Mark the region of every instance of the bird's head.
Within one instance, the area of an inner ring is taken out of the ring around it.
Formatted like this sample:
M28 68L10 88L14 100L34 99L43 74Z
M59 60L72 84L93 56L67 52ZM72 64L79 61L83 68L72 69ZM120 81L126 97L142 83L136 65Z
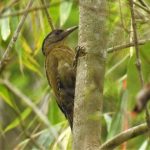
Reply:
M67 37L71 33L79 27L76 26L74 27L72 27L65 30L60 29L56 29L49 33L44 40L42 46L42 51L44 55L49 51L55 46L56 46Z

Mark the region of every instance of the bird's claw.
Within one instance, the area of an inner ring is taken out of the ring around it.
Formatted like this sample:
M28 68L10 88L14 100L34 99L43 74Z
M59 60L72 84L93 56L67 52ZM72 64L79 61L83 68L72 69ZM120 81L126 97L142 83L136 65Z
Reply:
M84 56L86 54L85 49L85 47L83 46L78 46L74 49L76 50L76 54L73 62L73 67L76 68L77 66L78 58Z

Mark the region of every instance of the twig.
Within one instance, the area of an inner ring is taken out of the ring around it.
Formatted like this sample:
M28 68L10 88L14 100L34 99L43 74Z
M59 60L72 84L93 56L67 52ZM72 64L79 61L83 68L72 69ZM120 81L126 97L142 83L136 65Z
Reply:
M27 130L26 132L26 127L23 122L22 117L20 114L20 113L19 109L14 109L15 113L18 115L20 123L20 126L23 131L24 134L26 138L30 139L31 143L40 150L44 150L43 146L36 142L32 135L34 135L32 133L30 134Z
M138 0L141 4L142 5L147 8L149 8L147 3L143 0Z
M0 80L2 84L3 84L13 93L23 101L26 105L32 109L34 113L38 116L43 123L48 127L50 126L49 122L45 116L46 115L42 115L44 114L40 112L42 111L38 111L40 110L35 106L34 102L33 104L31 99L30 99L25 95L18 89L11 84L8 80Z
M28 12L25 12L21 19L15 32L6 50L3 56L2 55L2 59L0 61L0 72L1 70L2 69L4 64L5 64L5 59L6 61L9 56L9 54L12 49L12 48L14 45L18 37L22 27L24 23L27 16ZM30 0L26 8L27 11L32 5L34 1L32 0Z
M15 150L20 150L21 148L22 146L23 148L23 145L28 143L28 141L29 143L31 139L29 138L25 139L27 140L21 141L21 144L20 142L17 146L16 144ZM45 132L45 130L41 131L39 131L39 132L32 135L32 138L36 138Z
M133 0L129 0L130 8L131 15L132 21L133 35L133 40L136 52L136 65L138 72L141 85L143 88L144 82L144 81L141 68L141 62L139 53L138 38L136 28L137 30L135 19L134 11L133 4Z
M136 66L138 71L141 84L142 88L144 85L144 81L141 68L141 62L139 52L138 40L137 33L136 29L137 29L135 20L134 11L133 4L134 6L133 0L129 0L131 14L132 22L133 33L135 46L136 54ZM146 112L148 112L148 108L146 106ZM147 129L149 129L148 131L150 134L150 128ZM147 127L149 127L149 125L147 122ZM149 117L148 115L147 117Z
M107 52L110 53L117 51L121 51L120 50L134 46L135 46L134 42L129 43L115 46L107 49ZM138 43L139 45L143 45L148 42L150 42L150 39L146 39L142 40L139 40Z
M112 149L118 146L128 140L143 134L147 132L148 130L147 124L145 123L142 124L135 127L133 127L127 130L120 133L114 137L103 144L101 145L100 150Z
M0 17L2 13L3 13L11 7L13 7L11 6L15 4L19 1L21 0L13 0L13 1L9 3L4 7L0 10Z
M3 64L1 69L0 70L0 75L3 71L3 69L4 71L6 67L9 63L10 65L10 63L12 59L13 58L9 58L5 59L5 60Z
M29 107L33 110L33 111L38 117L47 127L51 129L54 136L56 137L56 132L52 129L49 121L44 114L40 111L39 110L35 104L31 102L33 101L31 100L25 95L15 87L7 80L0 80L2 84L3 84L12 92L18 97Z
M134 1L133 3L137 6L145 11L149 14L150 14L150 8L145 7Z
M22 15L26 12L31 13L29 12L37 11L42 9L49 8L50 7L50 3L49 5L44 5L43 7L43 5L39 7L37 7L31 8L27 10L25 9L26 10L21 10L16 12L4 15L1 15L0 18L3 18L17 16Z
M50 26L53 31L55 29L53 24L52 19L48 12L47 8L44 9L48 20ZM44 6L45 4L45 0L41 0L41 2Z
M51 4L42 5L38 7L34 7L27 10L25 9L18 11L17 11L13 13L2 15L0 15L0 18L12 17L22 15L26 12L30 13L34 11L38 11L43 9L55 6L60 4L61 3L63 2L57 2L55 3L54 3L50 5Z
M6 80L0 80L0 83L4 84L9 90L23 101L26 105L32 109L32 110L37 116L41 121L48 129L48 131L49 129L51 134L52 132L52 136L53 135L56 140L58 136L58 135L56 131L52 128L52 126L50 122L47 118L37 107L34 103L33 104L31 99L30 99L25 95L18 89L12 85L9 81L5 79ZM61 143L58 143L60 148L62 147Z

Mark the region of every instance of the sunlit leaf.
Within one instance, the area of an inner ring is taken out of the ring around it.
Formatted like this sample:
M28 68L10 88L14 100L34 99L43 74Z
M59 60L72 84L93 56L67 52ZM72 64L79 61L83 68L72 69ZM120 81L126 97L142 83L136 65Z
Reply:
M29 45L23 37L22 39L22 46L25 52L30 53L32 53L31 47Z
M9 18L4 18L0 20L1 30L1 35L3 40L6 41L8 38L11 32L10 31L10 27ZM7 14L10 12L8 11L5 13L3 14Z
M65 1L61 3L60 8L60 26L63 26L68 18L69 17L73 2L72 0L67 0L69 1Z
M4 86L0 85L0 96L2 99L3 100L10 106L15 109L14 105L7 90Z
M62 149L66 150L67 148L68 143L70 135L71 131L70 133L70 128L68 127L67 129L63 130L59 136L58 137L56 141L53 146L52 150L55 150L59 148L59 144L57 143L61 143L62 147Z
M110 130L112 119L109 114L104 114L104 118L106 122L107 128L107 132L111 131Z
M42 76L42 75L39 69L31 62L25 59L24 58L23 64L29 69L35 72L40 76Z
M140 148L138 149L141 150L146 150L146 148L148 145L148 140L145 140L142 144Z
M30 55L28 57L29 61L37 67L40 67L39 63L35 60L37 59L32 58L34 57Z

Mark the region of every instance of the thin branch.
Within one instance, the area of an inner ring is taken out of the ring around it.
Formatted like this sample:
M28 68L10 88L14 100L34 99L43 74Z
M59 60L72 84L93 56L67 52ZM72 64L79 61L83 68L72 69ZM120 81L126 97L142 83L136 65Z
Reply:
M145 11L149 14L150 14L150 8L145 7L134 1L133 3L137 6Z
M51 135L52 134L54 137L56 141L58 137L58 134L56 130L54 130L49 120L48 119L38 107L33 103L31 99L30 99L25 95L18 89L12 85L9 81L5 79L6 80L0 80L0 83L4 84L10 91L24 102L24 104L26 104L29 108L33 109L32 110L41 121L47 128ZM59 148L62 149L62 147L63 147L61 143L58 143ZM34 137L30 135L29 137L32 138Z
M7 67L9 63L10 65L10 63L12 59L13 58L6 58L0 70L0 75L3 71L4 69L5 71L6 65Z
M141 4L143 6L149 9L149 7L147 3L143 0L138 0Z
M23 129L24 134L26 137L26 138L30 139L31 143L37 148L39 149L37 150L45 150L44 146L40 145L33 137L34 136L30 135L30 133L25 130L24 131ZM24 128L25 129L25 126L23 126Z
M3 65L4 65L6 60L8 59L10 51L11 51L18 37L22 27L24 23L28 13L27 11L26 14L25 12L21 19L15 32L6 50L3 56L2 55L2 59L0 61L0 72L3 67ZM27 5L26 10L27 10L32 6L33 2L33 0L30 0L28 4Z
M138 136L144 134L148 131L148 128L146 123L144 123L135 127L133 127L127 130L122 132L114 137L103 144L101 145L100 150L104 150L108 149L106 150L110 149L110 150L115 148L126 141L128 141L128 140Z
M32 110L44 124L46 126L50 129L54 136L55 137L57 137L57 134L55 130L53 130L49 121L45 115L40 111L34 103L33 104L31 99L30 99L25 95L18 89L11 84L8 80L0 80L0 83L4 84L9 90L23 101L26 105L32 109Z
M9 90L23 101L28 107L32 109L32 110L40 119L48 128L50 126L49 122L46 117L47 116L43 115L44 114L40 111L39 110L34 103L33 104L31 99L30 99L25 95L18 89L12 85L9 81L4 79L5 80L0 80L0 82L6 86Z
M16 150L20 150L22 146L23 148L24 144L25 144L29 143L31 139L29 138L28 138L26 139L23 141L22 141L17 145L16 145L14 149ZM36 138L43 134L44 133L46 129L42 131L40 131L37 133L31 135L32 138Z
M136 32L137 28L135 18L133 4L133 0L129 0L130 8L131 15L132 21L133 35L134 40L133 38L133 40L136 52L136 65L138 72L140 81L141 83L142 88L144 84L144 81L141 68L141 62L139 52L138 40L137 31Z
M134 46L135 46L134 42L130 42L132 43L128 43L120 45L115 46L107 49L107 52L110 53L117 51L121 51L120 50ZM140 40L138 41L138 45L143 45L148 42L150 42L150 39L143 39L145 40Z
M30 99L25 95L18 89L11 84L8 80L4 79L5 80L0 80L0 83L4 84L12 93L21 99L24 103L25 104L30 108L32 109L32 110L41 121L48 129L50 132L54 137L56 140L58 137L58 132L57 134L56 130L54 130L50 122L47 118L37 107L34 103L33 104L31 99ZM58 143L59 148L63 148L62 147L61 143Z
M32 136L33 134L28 132L27 130L26 132L26 127L23 122L22 116L20 114L19 108L18 110L14 110L17 115L19 116L20 126L23 131L24 134L26 138L30 139L31 143L40 150L44 150L44 147L35 141L35 140Z
M135 45L136 55L136 66L138 71L139 77L141 84L142 88L144 85L144 80L141 68L141 63L139 51L138 38L137 33L136 29L137 30L135 18L134 11L134 5L133 0L129 0L130 8L131 15L132 21L133 36ZM147 127L149 127L148 122L146 123ZM147 113L148 109L146 106L146 111ZM150 132L150 130L147 131Z
M51 4L42 5L38 7L34 7L27 10L25 9L12 13L3 15L0 15L0 18L12 17L21 15L25 15L23 14L27 12L29 13L34 11L38 11L43 9L55 6L60 4L62 2L57 2L55 3L54 3L50 5Z
M55 29L51 16L50 16L48 11L46 7L45 7L44 11L45 9L45 13L47 17L49 24L52 30L54 30ZM41 0L41 2L44 6L45 4L45 0Z
M0 10L0 17L2 13L3 13L11 7L13 7L11 6L15 4L19 1L21 0L14 0L9 3L4 7Z

